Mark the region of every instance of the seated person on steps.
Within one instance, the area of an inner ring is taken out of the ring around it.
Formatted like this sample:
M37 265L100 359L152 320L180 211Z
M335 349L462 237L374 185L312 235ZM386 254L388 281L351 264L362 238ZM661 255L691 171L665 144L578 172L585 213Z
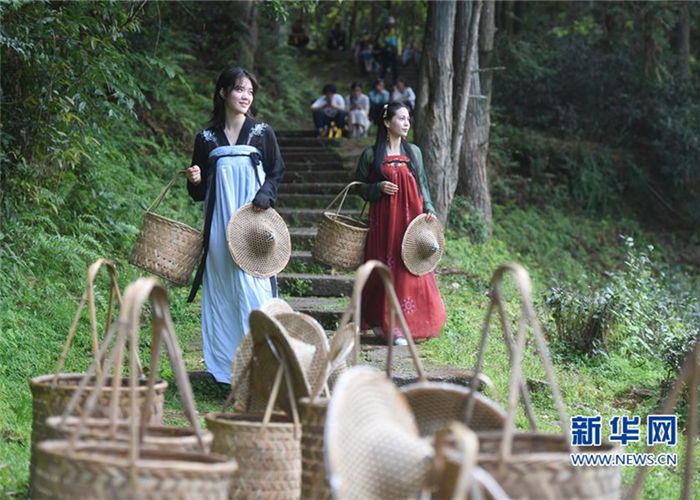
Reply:
M345 121L345 101L341 95L337 93L337 89L334 85L329 83L324 86L322 91L323 93L311 106L314 124L320 136L323 136L331 127L332 122L337 127L343 129Z

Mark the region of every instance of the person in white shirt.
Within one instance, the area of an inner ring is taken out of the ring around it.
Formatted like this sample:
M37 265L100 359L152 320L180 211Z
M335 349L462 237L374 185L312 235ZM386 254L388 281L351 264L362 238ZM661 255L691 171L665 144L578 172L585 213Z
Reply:
M370 124L369 117L370 102L368 96L362 92L361 86L359 82L353 82L351 86L351 92L346 98L346 110L348 113L348 122L350 129L351 137L366 136Z
M399 102L404 104L408 106L412 115L415 105L415 101L416 97L414 92L411 87L406 85L405 81L401 78L396 78L396 84L394 87L391 100L395 102Z
M345 122L346 110L345 101L341 95L337 93L337 88L332 84L327 84L322 88L323 95L318 98L311 106L315 126L321 136L330 128L333 122L339 128L343 129Z

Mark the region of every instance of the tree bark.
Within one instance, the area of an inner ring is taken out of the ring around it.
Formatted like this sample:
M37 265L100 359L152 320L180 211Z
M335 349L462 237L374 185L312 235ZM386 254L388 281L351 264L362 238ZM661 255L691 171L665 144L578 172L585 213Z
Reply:
M459 153L459 180L457 192L467 197L473 206L482 216L487 223L489 237L491 232L492 216L492 211L488 179L488 161L490 126L490 103L492 79L492 71L478 72L479 66L488 68L493 47L495 27L495 8L493 0L484 1L482 16L480 20L479 55L483 54L487 61L482 63L479 56L475 57L471 67L471 95L484 95L487 99L477 98L470 99L467 110L464 134L465 138Z
M491 232L492 216L492 211L487 170L487 164L489 146L490 121L488 99L470 98L464 135L465 139L461 148L459 162L459 183L458 192L468 198L474 208L484 219L487 223L489 237ZM474 94L481 93L479 73L475 71L472 75L471 89ZM477 58L473 67L477 69L479 64Z
M357 16L358 8L358 2L354 2L353 5L350 23L348 37L346 41L347 46L352 49L355 43L355 37Z
M491 68L491 63L496 29L495 20L496 2L493 0L485 0L479 26L479 66L482 68ZM491 101L493 75L493 71L488 70L480 74L481 94L486 96L489 110Z
M680 5L679 18L679 53L680 65L679 70L681 79L688 80L690 76L689 68L690 54L690 9L688 3L683 3Z
M241 51L240 55L241 65L246 68L252 70L254 65L258 42L258 15L257 0L247 0L241 4L242 14L242 18L245 19L245 23L248 28L244 36L244 41L241 45Z
M419 97L416 104L416 117L415 140L422 152L430 189L437 214L441 221L445 224L449 210L449 206L457 184L457 165L452 165L451 154L452 120L453 48L456 8L455 0L429 3L423 51L425 57L421 57L420 72Z
M479 0L476 4L476 9L472 11L471 5L464 2L459 2L456 17L454 54L460 59L455 59L456 72L454 89L455 103L453 110L453 124L451 144L451 160L456 172L454 177L458 177L458 168L468 106L470 98L470 89L473 78L471 73L477 53L478 31L483 2ZM469 26L468 33L465 27Z

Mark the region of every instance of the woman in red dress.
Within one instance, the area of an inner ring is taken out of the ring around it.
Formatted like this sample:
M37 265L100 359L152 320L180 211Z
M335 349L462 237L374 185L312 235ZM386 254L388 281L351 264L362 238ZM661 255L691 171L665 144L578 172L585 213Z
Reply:
M409 108L404 104L393 102L384 107L375 145L365 149L359 160L355 179L365 183L361 195L370 203L369 220L369 230L365 252L365 260L378 259L390 268L397 295L413 339L423 339L438 336L446 318L445 307L438 288L434 272L418 277L409 272L401 259L401 245L404 234L411 221L418 215L426 213L429 221L435 217L420 149L405 140L410 126ZM362 329L372 329L384 337L389 327L389 309L385 291L378 277L373 275L363 291L362 310ZM397 344L406 344L397 321L393 333Z

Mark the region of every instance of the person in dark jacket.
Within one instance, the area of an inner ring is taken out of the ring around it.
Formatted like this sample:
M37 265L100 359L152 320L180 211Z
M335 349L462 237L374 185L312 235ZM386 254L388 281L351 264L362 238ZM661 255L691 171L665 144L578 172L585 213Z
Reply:
M204 359L207 369L218 382L230 383L231 363L242 338L249 329L248 318L250 313L276 294L276 278L257 278L240 269L231 258L226 237L228 222L235 211L242 206L251 203L256 211L262 211L274 206L278 190L285 168L274 131L268 124L254 121L249 114L258 86L257 80L250 72L239 67L228 67L221 72L216 85L212 115L208 128L199 132L196 137L191 165L187 170L187 189L194 201L204 201L204 251L188 301L194 301L198 288L202 286L202 327Z

